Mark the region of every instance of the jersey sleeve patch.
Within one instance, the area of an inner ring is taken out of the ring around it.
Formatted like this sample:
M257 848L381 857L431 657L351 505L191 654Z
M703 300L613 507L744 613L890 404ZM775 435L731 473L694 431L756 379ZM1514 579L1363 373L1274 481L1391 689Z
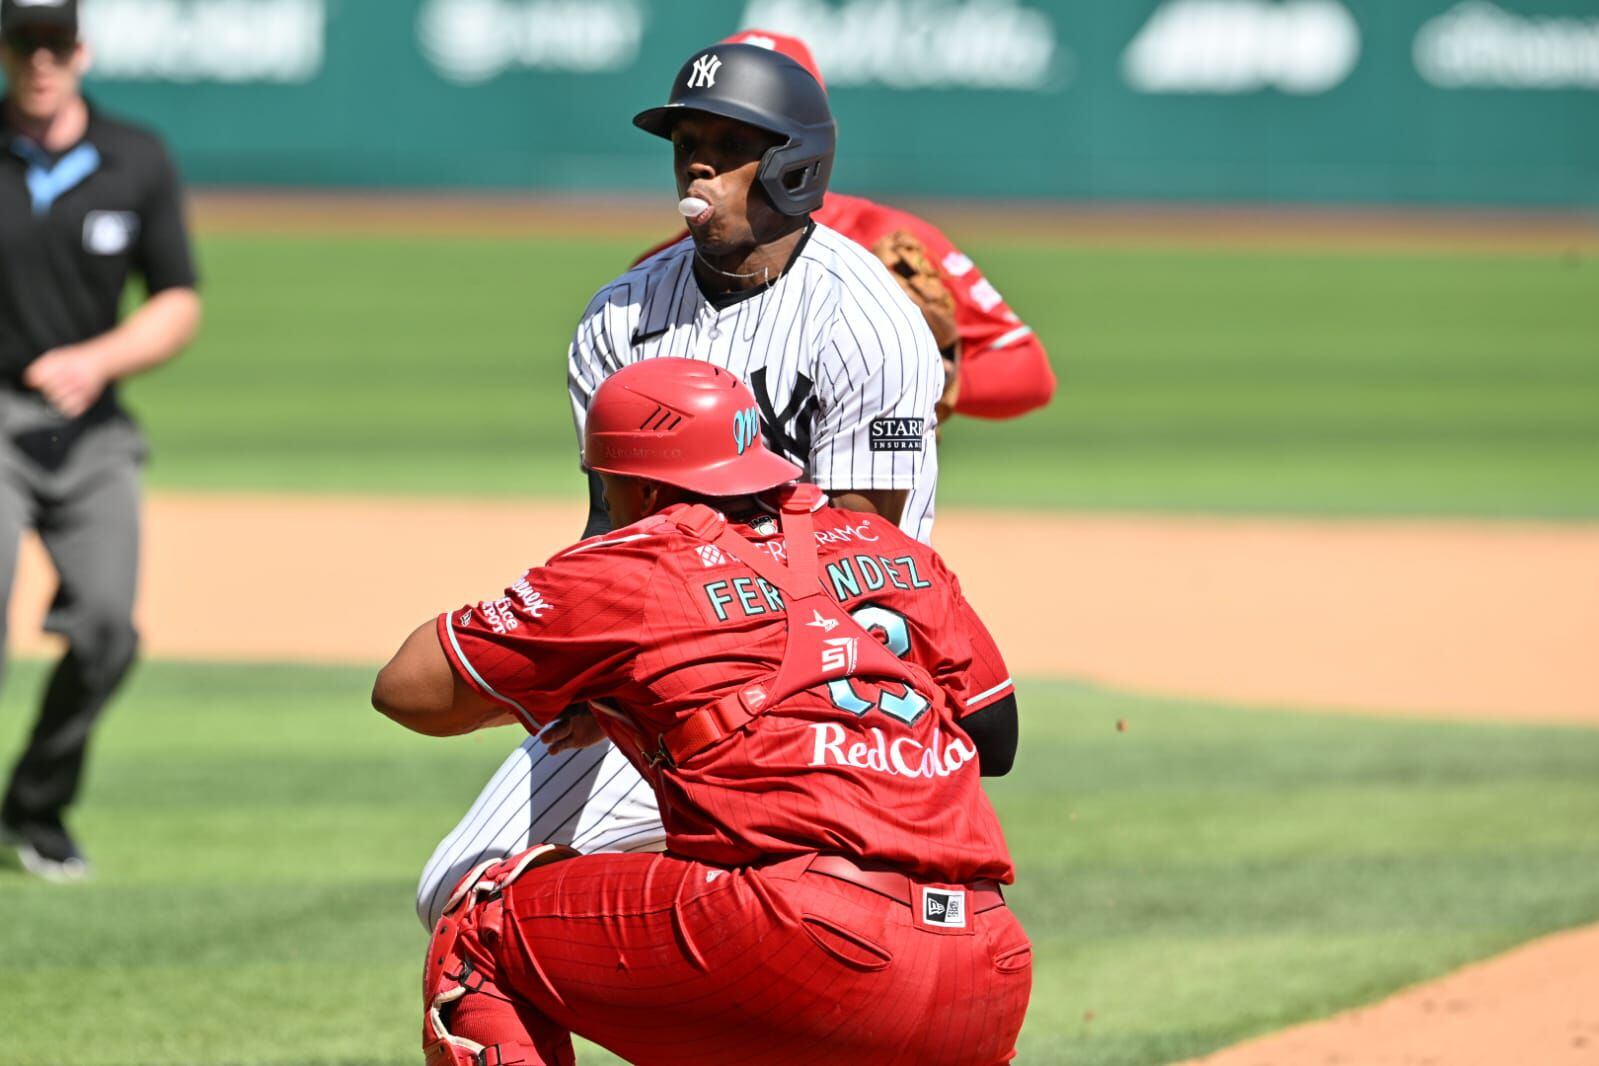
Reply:
M925 419L918 417L883 417L871 420L869 430L869 449L875 452L920 452L924 450L925 430Z

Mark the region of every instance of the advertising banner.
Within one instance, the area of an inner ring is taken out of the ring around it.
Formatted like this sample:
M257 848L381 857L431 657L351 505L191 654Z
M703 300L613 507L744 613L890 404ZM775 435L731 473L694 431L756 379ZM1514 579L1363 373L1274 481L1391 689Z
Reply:
M665 99L678 67L696 48L751 25L804 37L820 61L841 127L837 186L868 193L926 196L1204 201L1363 202L1567 206L1599 202L1599 0L1011 0L699 0L692 4L619 0L83 0L86 33L97 55L88 90L101 104L162 129L194 182L627 191L660 189L671 181L666 146L630 126L633 113Z

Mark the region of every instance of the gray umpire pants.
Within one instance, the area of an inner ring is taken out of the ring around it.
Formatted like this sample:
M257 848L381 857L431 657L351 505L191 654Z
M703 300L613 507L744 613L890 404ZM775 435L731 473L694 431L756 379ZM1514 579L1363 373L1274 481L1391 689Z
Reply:
M62 813L79 792L91 729L134 661L138 639L132 620L139 552L139 471L146 453L143 437L131 418L109 397L78 421L66 422L34 394L0 387L0 614L0 638L4 638L20 535L28 526L37 531L61 578L58 591L45 622L46 629L67 638L68 650L51 675L31 738L16 763L0 811L0 819L11 825L38 824L59 827Z

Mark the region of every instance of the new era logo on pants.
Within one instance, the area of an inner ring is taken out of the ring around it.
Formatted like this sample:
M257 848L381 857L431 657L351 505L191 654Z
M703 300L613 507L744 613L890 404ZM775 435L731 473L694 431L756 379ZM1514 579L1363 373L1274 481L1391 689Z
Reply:
M923 887L922 892L922 903L923 919L927 924L954 928L964 928L966 924L966 895L964 891L936 889Z

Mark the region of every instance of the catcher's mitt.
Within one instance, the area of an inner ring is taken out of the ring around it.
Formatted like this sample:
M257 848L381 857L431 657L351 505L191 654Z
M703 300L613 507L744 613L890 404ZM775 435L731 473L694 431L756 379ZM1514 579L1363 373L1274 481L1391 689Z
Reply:
M921 310L941 351L952 352L959 341L955 320L955 301L920 241L907 231L899 230L882 237L872 246L872 251L892 272L902 287Z

